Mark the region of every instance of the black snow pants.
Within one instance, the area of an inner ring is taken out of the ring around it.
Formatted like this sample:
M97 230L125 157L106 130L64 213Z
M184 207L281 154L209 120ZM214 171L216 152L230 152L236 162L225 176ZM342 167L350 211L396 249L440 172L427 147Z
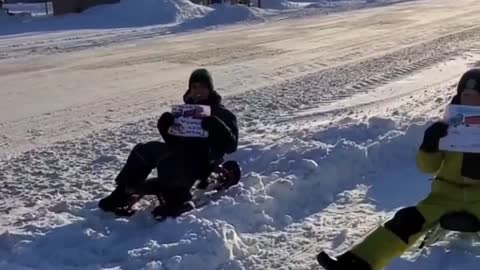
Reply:
M196 180L208 177L213 169L209 164L208 155L192 152L188 147L172 146L162 142L155 141L137 144L130 153L126 163L118 175L115 180L118 186L126 190L130 190L134 193L138 193L161 194L166 203L170 205L179 205L192 199L190 190ZM154 168L157 168L158 178L147 181L147 178Z

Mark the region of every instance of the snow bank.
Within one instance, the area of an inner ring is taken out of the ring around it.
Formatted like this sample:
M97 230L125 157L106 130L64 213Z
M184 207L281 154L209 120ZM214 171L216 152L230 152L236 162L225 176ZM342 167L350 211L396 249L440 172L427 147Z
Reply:
M227 198L223 203L204 209L202 217L221 218L234 225L239 232L254 232L279 229L292 222L299 221L310 215L319 211L334 199L340 191L354 187L359 184L372 183L378 175L389 170L398 170L406 168L415 168L415 155L419 140L423 131L420 126L412 126L406 131L390 130L396 123L390 120L372 118L368 124L355 125L345 129L332 129L312 135L308 140L294 139L290 142L266 147L262 145L246 147L236 155L237 159L244 161L243 166L248 173L242 182L244 186L235 192L235 202ZM255 217L247 221L243 219L244 216ZM365 141L366 134L370 136Z
M120 3L111 5L103 5L86 10L83 14L78 15L82 20L89 19L91 25L99 25L116 27L121 26L135 26L161 24L169 24L183 22L183 21L203 16L210 12L210 8L192 3L191 1L185 0L122 0Z
M245 21L263 21L269 12L261 9L255 8L251 8L241 5L219 4L221 5L213 5L213 11L210 12L203 17L192 19L184 23L181 27L186 28L196 28L219 25L230 24Z
M0 247L4 256L5 250L10 250L8 257L2 256L0 260L0 269L98 269L99 266L107 268L122 264L122 268L136 269L218 269L218 266L224 266L228 269L240 269L232 267L232 258L244 256L244 245L235 232L232 226L222 221L211 221L187 216L180 222L170 220L161 225L145 216L134 217L130 222L124 219L115 219L111 216L90 208L82 210L84 219L53 230L32 240L32 236L5 233L0 236Z
M0 234L0 269L34 269L38 270L103 269L252 269L266 261L262 266L275 265L281 260L290 267L298 266L290 253L302 247L317 250L321 247L334 250L349 246L353 240L357 241L382 218L393 213L396 208L416 203L429 192L428 176L419 174L415 166L415 154L426 127L424 123L402 126L390 119L370 118L368 122L330 129L270 145L256 143L246 144L232 157L242 164L244 175L242 182L218 201L174 220L168 220L160 224L151 218L149 206L129 219L117 218L96 208L96 201L92 201L83 206L65 202L52 206L38 214L42 217L55 217L48 227L36 212L24 214L25 225L16 230ZM89 167L93 167L92 177L102 179L102 173L119 165L120 160L107 155L112 153L98 147L94 150L99 154ZM412 268L412 263L398 259L390 269L396 270L427 269L432 265L432 260L423 259L422 268ZM137 134L143 129L135 125L126 125L117 140L124 145L117 150L131 149L132 145L125 145L128 132ZM87 180L80 184L79 201L87 193L106 194L108 190L89 190L93 182ZM313 257L304 258L302 269L313 263ZM73 178L75 173L56 177L56 181L67 181L61 177ZM111 142L102 142L102 147L117 149ZM469 258L470 266L477 264L479 259ZM56 151L43 154L64 160L62 156L52 156ZM273 257L269 252L278 246L279 250ZM461 266L454 269L474 269ZM78 153L89 153L85 148ZM42 153L33 154L42 158ZM34 224L28 220L38 220Z
M102 5L87 10L80 14L71 14L60 17L53 17L40 19L36 19L33 23L25 23L14 25L7 29L0 29L0 33L5 34L14 34L23 32L46 31L53 31L71 29L101 29L131 27L135 27L151 25L158 25L171 32L176 32L212 26L230 24L245 21L264 21L266 17L276 13L257 8L251 8L241 5L214 5L210 7L195 4L187 0L122 0L120 3L111 5Z
M213 10L211 8L195 4L187 0L122 0L119 4L101 5L87 10L79 14L71 14L55 17L38 17L31 21L14 24L6 28L0 28L0 34L6 35L13 34L42 31L43 32L64 30L85 29L109 29L114 28L137 27L152 25L163 25L166 27L170 25L176 25L184 21L203 16Z
M52 208L46 212L54 211L70 215L70 224L61 224L46 231L37 230L30 225L22 229L31 233L11 232L0 235L0 268L11 269L55 269L92 269L96 266L143 269L249 269L250 257L261 251L258 241L246 235L281 230L322 210L336 198L336 194L360 184L373 184L379 176L391 171L399 172L414 167L414 154L424 127L415 125L405 130L391 130L395 125L394 121L383 119L371 119L368 123L351 126L347 128L337 128L313 134L307 138L297 138L290 141L271 145L252 144L246 145L233 157L242 163L245 175L240 185L229 190L228 194L219 201L178 219L159 224L150 217L150 208L140 212L130 219L114 219L112 215L99 212L94 202L78 210L65 206ZM396 179L381 179L388 182L406 184ZM388 187L382 190L392 194L399 191ZM107 163L112 159L100 159Z
M70 14L59 17L47 16L40 16L45 12L40 9L41 5L24 5L18 4L12 5L17 10L33 9L34 15L39 15L32 18L23 18L15 23L10 23L8 27L0 27L0 35L11 35L23 33L94 29L108 29L150 26L155 25L156 33L172 33L218 25L223 25L241 22L260 22L277 15L287 15L292 18L302 17L309 13L314 14L323 13L323 9L340 8L334 10L339 10L343 8L350 9L400 2L409 0L379 0L372 3L367 0L337 1L322 1L311 4L313 1L262 0L262 9L258 8L227 4L208 7L195 4L188 0L121 0L119 4L102 5L87 10L80 14ZM308 12L304 7L309 7ZM141 30L133 30L136 32Z

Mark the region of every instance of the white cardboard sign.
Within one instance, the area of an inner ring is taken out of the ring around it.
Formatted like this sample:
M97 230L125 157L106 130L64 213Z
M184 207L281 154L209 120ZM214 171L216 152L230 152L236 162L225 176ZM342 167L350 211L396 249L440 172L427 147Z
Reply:
M445 115L445 121L449 124L448 135L440 140L439 149L454 152L461 152L480 153L480 106L448 105Z
M199 137L204 138L208 137L208 132L201 128L201 123L203 118L211 115L211 110L210 106L200 105L176 105L172 106L172 113L175 118L174 123L169 129L169 134L177 136L188 137Z

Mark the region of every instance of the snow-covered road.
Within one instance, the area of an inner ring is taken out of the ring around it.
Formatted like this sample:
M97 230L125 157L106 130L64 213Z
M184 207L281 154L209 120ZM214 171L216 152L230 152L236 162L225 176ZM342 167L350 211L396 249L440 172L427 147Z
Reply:
M396 208L415 203L429 191L428 176L416 172L414 155L428 118L439 116L453 93L459 76L468 67L478 65L480 37L480 2L471 0L426 0L330 15L231 27L119 44L105 47L45 53L50 35L1 39L0 92L0 269L319 269L313 258L320 249L341 251L360 238ZM233 109L241 122L241 148L231 157L241 162L245 174L242 183L219 202L177 220L158 224L150 218L148 210L136 215L129 221L101 213L96 208L96 201L113 189L113 178L136 143L159 138L155 126L156 118L183 94L190 70L203 65L212 71L219 91L226 96L225 104ZM414 265L399 259L389 270L437 268L438 258L433 256ZM453 269L474 269L479 260L463 257L463 264L457 263ZM28 54L24 53L28 45L25 39L34 44Z
M201 65L211 68L216 80L217 86L224 95L247 93L239 98L250 100L246 105L265 107L265 102L279 104L277 111L290 114L333 102L369 90L394 79L477 47L478 41L477 16L480 6L475 1L443 2L421 1L392 6L304 19L288 20L251 26L242 26L184 35L168 36L146 42L133 42L128 45L47 55L32 50L27 57L5 59L0 61L0 78L2 85L0 92L0 123L2 130L0 149L4 153L11 150L26 149L102 128L157 115L172 101L177 101L185 88L188 75L192 69ZM16 45L25 46L19 37ZM268 113L268 117L278 118L276 114ZM248 112L256 119L259 113ZM40 41L49 40L36 35ZM251 109L241 102L241 107Z

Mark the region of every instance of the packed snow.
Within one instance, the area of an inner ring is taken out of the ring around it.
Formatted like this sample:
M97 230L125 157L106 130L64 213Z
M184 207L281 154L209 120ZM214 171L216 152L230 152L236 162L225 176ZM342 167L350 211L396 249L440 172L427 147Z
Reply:
M320 269L314 257L321 250L337 253L345 250L401 207L413 205L429 193L431 176L420 173L415 166L415 155L425 129L440 116L454 93L458 77L468 68L480 64L479 2L474 0L426 0L326 16L286 18L274 22L261 20L271 10L223 5L207 8L184 2L183 13L163 18L165 23L192 22L212 27L222 21L221 14L229 14L228 22L238 22L247 18L264 23L188 33L143 39L153 29L132 28L138 35L127 34L118 45L118 33L110 31L99 39L97 32L63 32L54 38L24 35L0 40L0 150L0 270L138 269L153 270L209 269ZM151 217L152 199L142 201L144 208L130 218L118 218L97 208L97 202L114 188L113 180L135 143L160 139L155 126L158 116L172 104L178 102L185 89L189 72L200 65L212 70L218 91L224 95L224 104L236 113L241 127L240 150L227 158L239 161L243 171L242 181L219 200L176 219L159 223ZM457 241L430 249L421 257L413 248L385 270L455 269L470 270L478 268L480 251L477 246ZM77 17L106 12L108 7L99 7ZM175 8L175 0L166 0L160 5ZM120 15L104 25L115 24ZM102 43L102 49L89 43Z

